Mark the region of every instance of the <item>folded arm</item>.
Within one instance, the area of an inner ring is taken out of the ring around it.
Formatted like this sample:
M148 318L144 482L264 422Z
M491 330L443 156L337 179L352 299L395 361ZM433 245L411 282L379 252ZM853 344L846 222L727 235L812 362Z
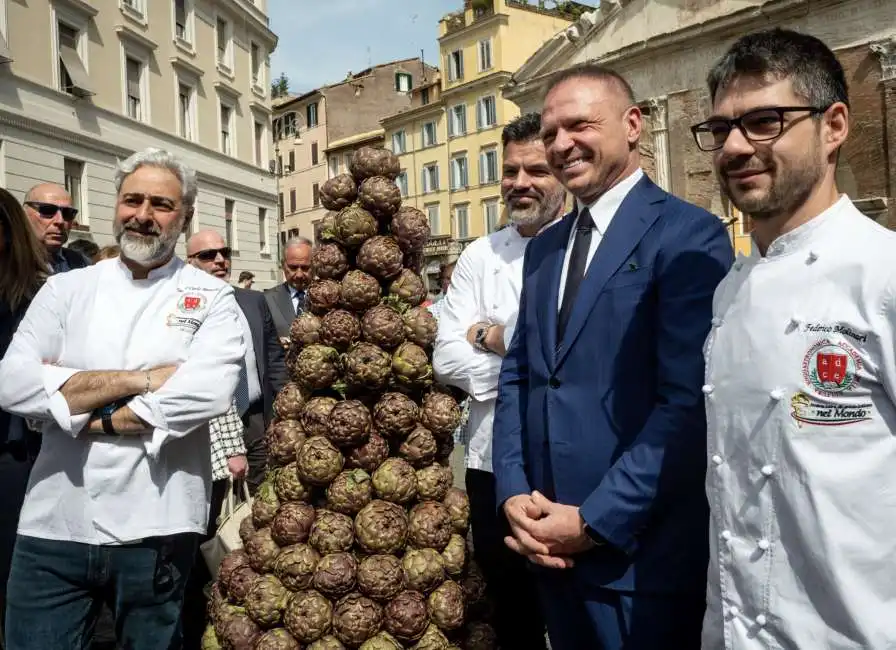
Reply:
M693 484L693 477L704 475L706 433L704 403L701 389L704 379L703 344L711 324L713 292L734 261L731 246L724 227L709 222L709 217L684 220L682 229L657 257L658 316L656 350L658 368L656 405L633 443L617 460L580 508L582 519L612 545L630 554L637 550L637 535L646 526L654 504L661 498L671 498L682 483Z

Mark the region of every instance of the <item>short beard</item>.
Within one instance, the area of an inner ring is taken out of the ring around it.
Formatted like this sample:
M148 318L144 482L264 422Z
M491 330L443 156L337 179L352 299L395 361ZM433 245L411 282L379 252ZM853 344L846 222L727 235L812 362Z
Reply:
M132 235L129 229L124 226L117 219L113 224L113 233L116 241L120 248L122 257L129 260L142 267L149 268L166 262L173 256L185 219L181 217L170 224L168 229L164 230L153 229L152 234L158 235L154 237L141 237L137 235Z
M514 209L508 202L508 217L511 224L517 227L540 229L555 219L561 210L567 193L561 188L557 192L547 195L544 199L525 209Z

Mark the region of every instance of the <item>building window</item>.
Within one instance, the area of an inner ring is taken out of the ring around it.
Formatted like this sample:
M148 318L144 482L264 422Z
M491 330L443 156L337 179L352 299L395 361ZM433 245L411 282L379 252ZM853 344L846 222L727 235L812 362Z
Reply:
M187 84L179 83L178 90L178 132L181 137L190 140L194 140L195 127L195 92L193 87Z
M306 123L308 128L316 127L318 124L318 104L317 102L310 104L306 107Z
M351 169L352 153L346 153L343 157L345 171L349 173Z
M253 87L262 85L263 80L262 69L262 59L259 46L253 41L250 46L250 62Z
M491 39L485 39L479 42L478 50L479 54L479 72L491 69L493 67L492 58L492 54Z
M80 45L82 38L82 31L64 22L57 22L58 51L59 55L58 72L59 90L80 97L86 97L94 94L90 87L89 80Z
M286 173L291 173L296 170L295 161L295 150L290 150L288 154L288 164L287 168Z
M228 72L233 69L232 62L232 36L229 22L219 17L216 20L217 62L219 66L225 68Z
M281 191L278 196L278 213L279 221L283 221L284 213L284 195Z
M329 178L333 178L339 174L339 160L338 156L334 156L328 159Z
M439 174L438 163L432 163L424 166L422 170L422 187L423 193L435 192L439 190Z
M396 132L392 134L392 149L393 153L398 154L402 154L406 152L406 134L404 130Z
M463 189L468 186L468 168L466 155L462 155L451 159L450 176L450 190L456 190Z
M408 179L407 172L403 170L399 174L396 179L396 185L399 187L402 197L407 197L409 193L408 188Z
M235 154L232 135L234 110L229 106L222 103L220 106L220 146L221 152L231 156Z
M477 128L482 129L492 127L497 123L496 108L496 101L494 96L489 96L479 99L477 106Z
M175 37L183 42L192 43L192 32L189 18L190 16L190 7L188 7L188 0L173 0Z
M122 9L128 10L142 19L145 15L144 0L121 0Z
M440 208L439 204L431 204L425 207L430 227L431 234L436 235L441 234L440 217Z
M449 112L449 119L448 123L449 131L449 136L455 136L464 135L466 132L466 104L460 104L452 107Z
M467 204L455 206L456 238L459 239L467 239L469 236L469 210Z
M497 149L493 148L484 150L480 154L480 184L494 183L498 181L498 156Z
M412 75L408 73L400 72L395 73L395 83L396 91L406 93L411 91L412 87Z
M311 165L313 166L319 164L318 143L316 142L311 142Z
M312 185L312 207L317 207L320 205L319 186L317 182Z
M296 213L296 189L291 189L290 192L290 213Z
M483 201L483 210L485 221L486 232L490 234L496 231L498 227L499 217L499 206L497 199Z
M224 220L225 218L225 238L227 246L233 249L237 248L236 235L236 230L234 216L234 201L231 199L225 199Z
M268 234L267 211L264 207L258 207L258 226L259 248L261 254L268 254L269 252Z
M423 88L420 95L422 105L428 105L430 101L430 95L429 88Z
M264 124L256 121L254 124L254 144L255 162L257 166L264 166L264 151L265 129Z
M274 124L275 136L278 140L290 137L294 137L296 134L296 116L295 112L289 112L274 120Z
M437 142L436 122L428 122L423 125L422 130L422 136L423 146L426 147L435 146Z
M143 120L143 99L142 95L144 66L141 61L126 55L125 63L126 75L126 112L128 117L137 120Z
M448 61L449 81L455 81L463 79L464 74L463 63L463 50L455 50L448 55Z
M84 163L80 161L66 158L64 158L64 187L71 197L73 207L79 210L78 222L82 225L87 225L87 219L84 208Z

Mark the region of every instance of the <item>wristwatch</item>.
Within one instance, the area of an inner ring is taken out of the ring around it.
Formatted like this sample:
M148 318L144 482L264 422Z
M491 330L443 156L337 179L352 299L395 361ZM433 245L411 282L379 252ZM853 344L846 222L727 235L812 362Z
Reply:
M590 526L586 522L584 525L584 532L591 540L596 546L603 546L607 545L606 539L602 536Z
M484 352L492 352L486 345L486 338L491 325L484 325L476 329L474 340L474 346Z
M100 409L99 414L101 418L103 431L107 436L120 437L121 434L115 430L112 421L112 415L120 406L118 402L115 402Z

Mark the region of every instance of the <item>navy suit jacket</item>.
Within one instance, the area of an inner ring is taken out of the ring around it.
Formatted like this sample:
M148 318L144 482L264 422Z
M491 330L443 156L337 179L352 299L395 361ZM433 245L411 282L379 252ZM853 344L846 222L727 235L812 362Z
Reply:
M702 347L710 326L713 292L733 262L733 251L725 227L715 215L664 192L645 176L627 195L607 229L582 282L562 341L557 340L559 280L575 214L571 214L530 242L524 264L524 278L518 322L501 371L495 418L493 459L498 502L537 489L560 503L578 506L585 522L610 543L576 557L575 576L590 584L621 590L660 593L705 591L708 550L708 508L705 497L706 429L703 394L704 370Z

